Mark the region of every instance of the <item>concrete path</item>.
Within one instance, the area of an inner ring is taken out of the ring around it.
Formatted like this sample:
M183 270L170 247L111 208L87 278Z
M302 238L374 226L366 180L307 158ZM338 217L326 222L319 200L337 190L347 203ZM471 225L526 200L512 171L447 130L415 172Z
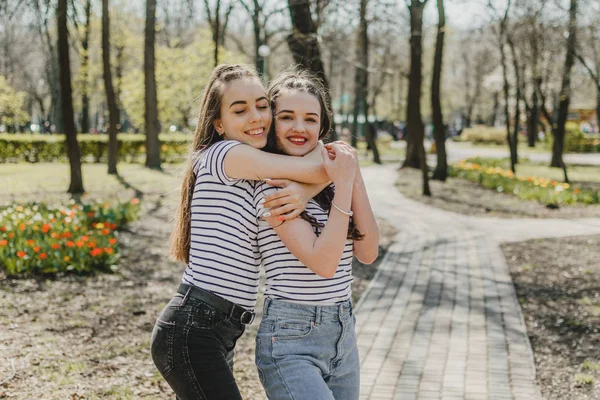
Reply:
M472 157L503 158L509 157L509 153L508 148L504 149L501 147L493 148L482 146L476 146L469 143L459 143L449 140L445 142L448 155L448 162L452 163ZM564 160L567 165L600 165L600 153L565 153L563 156ZM549 163L551 158L551 152L530 151L527 147L523 146L519 148L519 157L527 158L534 162ZM392 146L396 148L406 148L406 141L399 141L397 142L392 142ZM428 155L428 161L429 165L435 165L437 160L435 155ZM426 148L429 148L430 143L426 141Z
M395 165L367 167L363 172L375 213L396 226L399 231L369 288L357 305L357 322L358 342L361 359L361 399L393 400L432 399L542 399L535 381L535 367L523 317L505 259L499 246L501 242L520 241L534 238L600 234L600 219L563 220L475 218L444 211L404 198L393 186L396 174Z

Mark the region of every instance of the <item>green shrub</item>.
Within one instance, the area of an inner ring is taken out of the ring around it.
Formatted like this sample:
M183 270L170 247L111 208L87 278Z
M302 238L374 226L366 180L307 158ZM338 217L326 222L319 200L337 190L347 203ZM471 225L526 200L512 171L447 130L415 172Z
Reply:
M542 177L527 177L515 176L511 171L501 167L503 160L495 160L479 158L474 158L458 162L449 166L449 176L467 179L489 189L504 193L512 194L524 200L534 200L546 204L573 204L577 203L588 204L600 204L600 197L598 191L582 190L566 183L562 183Z
M573 122L567 122L565 126L565 135L564 152L588 153L595 152L600 152L600 135L592 135L586 134L580 129L578 124ZM553 137L551 143L553 142Z
M489 144L506 145L506 132L505 128L499 127L490 127L483 125L477 125L470 128L466 128L462 131L461 136L461 140L465 141L469 141L475 144Z
M13 162L43 162L66 161L67 155L64 135L18 134L0 134L0 163ZM108 134L79 134L78 139L81 152L82 162L106 162L108 154ZM191 135L181 134L161 134L159 138L161 146L161 161L168 163L179 162L184 159L188 152ZM138 134L118 134L119 147L118 156L119 161L134 162L143 162L145 153L145 136Z
M0 267L7 275L40 274L53 274L61 272L90 272L100 270L109 270L119 259L119 250L117 242L118 229L127 223L137 219L140 207L138 198L127 202L111 204L107 203L79 204L73 202L68 206L54 206L41 203L22 204L14 204L0 208Z

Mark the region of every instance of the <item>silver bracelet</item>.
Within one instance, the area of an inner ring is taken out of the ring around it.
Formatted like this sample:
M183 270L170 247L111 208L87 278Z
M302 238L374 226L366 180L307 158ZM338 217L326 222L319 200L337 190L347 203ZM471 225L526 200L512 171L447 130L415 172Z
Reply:
M345 215L351 217L353 216L353 211L351 210L348 212L343 210L336 205L332 201L332 206L340 212Z

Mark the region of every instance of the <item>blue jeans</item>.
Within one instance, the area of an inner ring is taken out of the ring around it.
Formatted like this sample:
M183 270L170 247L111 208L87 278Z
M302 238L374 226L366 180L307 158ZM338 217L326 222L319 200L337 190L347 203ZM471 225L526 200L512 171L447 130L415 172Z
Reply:
M359 399L360 375L360 365L355 330L355 321L350 300L335 306L315 306L291 303L267 298L265 302L263 316L256 339L256 363L260 379L270 400L355 400Z

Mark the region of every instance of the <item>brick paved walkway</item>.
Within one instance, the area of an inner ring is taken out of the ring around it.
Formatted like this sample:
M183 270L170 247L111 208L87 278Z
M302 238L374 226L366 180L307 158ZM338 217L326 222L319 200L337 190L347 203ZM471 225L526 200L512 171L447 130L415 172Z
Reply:
M399 232L370 287L357 306L357 322L358 342L361 358L361 399L394 400L429 399L542 399L536 383L534 361L524 322L505 259L499 246L501 242L526 240L537 237L552 237L600 233L600 219L572 220L508 220L469 217L433 208L405 198L393 188L395 166L365 168L363 172L375 213L396 226Z

